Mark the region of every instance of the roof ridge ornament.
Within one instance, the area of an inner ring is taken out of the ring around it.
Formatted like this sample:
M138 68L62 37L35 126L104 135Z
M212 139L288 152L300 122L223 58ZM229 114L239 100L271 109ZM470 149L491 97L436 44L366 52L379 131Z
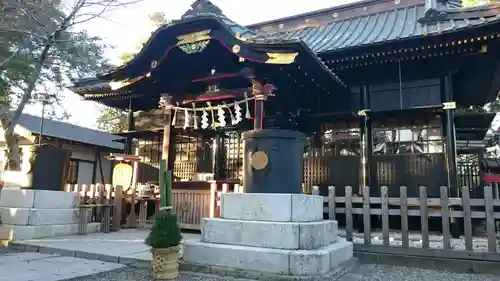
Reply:
M418 22L422 24L429 24L444 21L446 20L448 15L446 11L446 6L450 0L425 0L425 7L426 11L424 16L418 19Z
M225 17L221 9L208 0L196 0L191 6L191 8L184 13L181 18L182 20L200 16L210 16Z

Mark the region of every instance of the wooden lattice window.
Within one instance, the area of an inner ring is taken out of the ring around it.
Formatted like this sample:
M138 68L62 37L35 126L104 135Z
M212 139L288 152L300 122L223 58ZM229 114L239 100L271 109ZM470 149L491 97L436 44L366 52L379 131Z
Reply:
M443 153L443 144L442 127L440 123L440 118L433 118L412 118L411 120L391 119L384 120L384 122L377 121L374 125L372 134L373 144L373 154L416 154L439 153Z

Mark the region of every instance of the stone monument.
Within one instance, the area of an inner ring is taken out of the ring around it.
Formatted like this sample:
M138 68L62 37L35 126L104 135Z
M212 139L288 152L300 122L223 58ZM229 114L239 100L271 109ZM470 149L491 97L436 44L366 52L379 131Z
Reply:
M202 233L200 241L185 241L183 247L183 259L181 263L181 270L209 273L244 278L266 280L334 280L349 271L353 265L353 244L338 236L337 221L323 220L323 197L311 195L299 194L298 189L301 185L303 169L302 154L304 136L299 132L280 130L255 130L244 133L243 138L245 143L244 160L244 189L252 193L233 193L221 194L221 218L206 218L202 220Z

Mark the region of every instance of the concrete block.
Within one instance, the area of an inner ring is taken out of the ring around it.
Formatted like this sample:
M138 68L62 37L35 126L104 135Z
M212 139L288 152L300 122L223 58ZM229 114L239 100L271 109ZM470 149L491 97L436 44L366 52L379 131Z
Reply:
M314 250L301 250L291 251L290 256L290 275L303 276L301 275L310 276L323 275L330 271L330 254L328 249L318 249Z
M78 224L65 224L61 225L40 225L36 226L28 225L24 226L16 225L3 225L3 227L12 228L12 241L30 240L33 239L53 237L71 235L77 234L78 228ZM100 223L89 223L87 229L89 233L94 233L100 231Z
M74 224L78 224L78 209L74 209L32 209L29 220L29 225L53 225Z
M291 214L292 218L291 221L298 222L304 222L319 221L323 220L324 204L324 198L321 196L310 195L298 194L291 194Z
M338 239L338 225L337 221L322 220L324 221L299 223L300 230L299 245L298 249L306 249L308 250L315 249L332 244Z
M0 225L0 241L12 241L13 237L13 231L12 227L4 226L5 225Z
M31 190L27 190L13 189L5 188L0 191L0 207L17 208L32 208L34 203L35 191Z
M255 221L229 220L217 218L206 218L202 220L202 230L201 241L209 243L213 243L248 246L282 249L298 249L299 241L299 224L288 222L269 222Z
M273 222L253 221L231 220L216 218L206 218L202 220L201 226L202 230L201 241L211 243L260 247L282 249L316 249L334 243L338 237L336 221L324 221L300 223L294 222Z
M211 244L198 241L188 240L183 242L183 260L188 263L217 266L221 266L243 270L250 270L280 274L288 274L289 268L289 255L290 251L286 250L231 245L217 244Z
M326 246L319 249L311 250L295 250L290 252L289 265L291 275L300 276L313 276L324 275L351 259L353 255L352 250L352 243L343 241Z
M332 269L337 267L341 264L353 257L353 243L351 242L346 241L345 238L338 238L337 242L329 246L328 246L331 252L330 253L330 268L333 268Z
M73 192L57 191L53 191L37 190L34 197L33 208L40 209L69 209L76 208L79 202L78 199L79 198L77 194Z
M2 219L3 223L10 225L18 225L22 226L29 225L50 225L71 224L78 223L78 219L77 215L78 209L42 209L22 208L0 207L0 212Z
M0 207L0 213L2 220L3 224L14 225L27 225L29 224L29 220L31 213L32 208L26 208L4 207Z
M296 194L264 194L242 193L224 193L221 199L221 217L227 219L282 222L306 222L323 220L323 198L319 196Z

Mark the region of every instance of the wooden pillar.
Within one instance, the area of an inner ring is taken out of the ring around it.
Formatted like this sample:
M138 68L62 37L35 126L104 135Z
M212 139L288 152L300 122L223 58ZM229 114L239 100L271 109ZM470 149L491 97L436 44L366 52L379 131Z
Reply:
M137 226L137 218L135 210L136 193L137 189L138 179L139 175L140 163L139 161L134 161L132 165L133 165L133 172L131 186L131 204L130 213L127 222L127 227L132 228L138 227ZM140 152L140 146L139 142L136 142L135 145L134 150L134 154L135 156L139 156Z
M130 108L127 114L127 120L128 131L130 132L134 130L134 118L132 109ZM133 141L133 137L129 136L127 136L126 139L125 153L130 154L132 154L133 153L132 148Z
M253 89L252 95L255 97L254 102L254 130L259 130L263 129L263 124L265 115L264 108L264 102L267 98L267 96L271 93L273 85L265 85L253 79L252 91Z
M371 185L371 171L372 141L372 135L371 120L369 117L369 110L370 106L369 95L369 88L367 84L362 84L360 87L361 93L361 97L360 110L358 114L360 117L360 147L360 193L362 193L363 187Z
M163 133L162 157L162 159L168 161L170 157L170 150L172 130L172 124L171 126L172 118L171 111L170 109L166 109L165 116L165 121ZM167 165L167 169L172 168Z
M173 129L172 126L172 116L170 108L166 108L165 113L165 119L163 135L162 156L162 160L160 164L159 182L160 184L160 199L161 204L160 208L172 209L171 202L172 194L172 182L173 176L172 172L173 164L173 156L171 152L171 145Z
M216 136L215 136L213 144L215 148L213 151L214 155L213 156L213 168L214 180L221 180L224 176L223 165L225 149L224 144L223 137L223 133L221 132L217 132Z
M445 138L445 155L447 171L447 183L450 194L454 196L459 194L457 183L456 138L455 124L454 122L456 106L454 99L452 85L452 78L450 73L441 78L441 91L443 103L444 116L443 125L445 130L444 134Z
M456 136L455 125L454 120L455 116L456 104L454 100L452 85L452 74L445 74L441 79L441 95L443 103L444 116L443 124L445 131L444 135L445 137L445 157L447 172L448 195L453 196L460 197L460 191L456 184L458 184L457 177L457 169ZM460 236L460 232L456 218L450 216L450 230L453 238L457 238ZM451 207L449 211L454 211Z

